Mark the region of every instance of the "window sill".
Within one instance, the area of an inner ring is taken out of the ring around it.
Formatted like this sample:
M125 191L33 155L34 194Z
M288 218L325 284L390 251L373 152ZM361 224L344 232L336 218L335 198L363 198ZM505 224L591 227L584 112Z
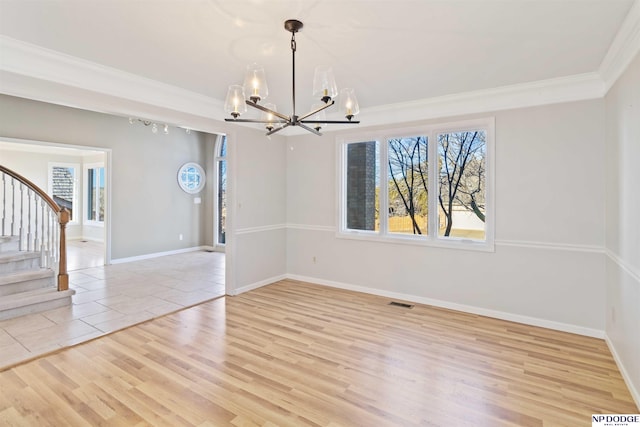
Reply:
M408 245L449 249L488 252L495 252L494 241L481 241L469 239L457 238L435 238L431 236L422 237L411 235L381 235L375 232L350 230L348 231L340 231L336 232L336 237L342 239L359 240L380 243Z

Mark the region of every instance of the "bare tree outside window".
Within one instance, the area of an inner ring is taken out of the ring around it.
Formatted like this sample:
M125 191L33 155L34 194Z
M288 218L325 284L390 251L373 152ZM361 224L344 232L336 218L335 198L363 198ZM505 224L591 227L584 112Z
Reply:
M398 233L419 234L427 234L428 212L428 139L425 135L406 138L396 138L388 140L388 157L389 179L388 189L389 231Z
M486 154L486 131L467 131L438 134L438 142L439 182L438 188L439 220L439 235L444 236L452 236L484 239L485 235L483 224L485 220ZM469 223L482 222L481 230L476 226L465 232L470 227L467 225L456 226L455 221Z

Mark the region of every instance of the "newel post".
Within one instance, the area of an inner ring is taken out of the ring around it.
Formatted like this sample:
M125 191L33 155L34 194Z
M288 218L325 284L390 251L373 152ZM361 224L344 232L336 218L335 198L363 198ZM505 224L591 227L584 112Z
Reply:
M70 219L70 212L64 207L59 211L58 216L60 227L60 245L59 252L60 256L59 263L58 286L58 291L68 290L69 279L67 274L66 245L66 226Z

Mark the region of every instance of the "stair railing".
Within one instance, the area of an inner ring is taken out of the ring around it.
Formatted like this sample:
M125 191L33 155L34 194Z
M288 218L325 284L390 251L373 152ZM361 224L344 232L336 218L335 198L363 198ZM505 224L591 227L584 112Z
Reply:
M68 278L66 252L66 226L70 219L70 212L65 208L60 206L40 188L19 174L5 167L0 165L1 180L0 185L1 204L0 209L1 215L0 232L1 236L19 236L19 251L33 251L40 252L40 267L54 269L57 274L57 291L63 291L68 289Z

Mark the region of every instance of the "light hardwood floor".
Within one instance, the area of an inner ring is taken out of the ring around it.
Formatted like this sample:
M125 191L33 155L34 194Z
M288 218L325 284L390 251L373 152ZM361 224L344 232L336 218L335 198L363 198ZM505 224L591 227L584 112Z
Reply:
M225 297L174 313L0 372L0 419L10 425L58 426L62 425L333 426L591 426L591 413L638 413L604 341L421 305L409 309L391 306L385 298L291 281L284 281L234 297Z

